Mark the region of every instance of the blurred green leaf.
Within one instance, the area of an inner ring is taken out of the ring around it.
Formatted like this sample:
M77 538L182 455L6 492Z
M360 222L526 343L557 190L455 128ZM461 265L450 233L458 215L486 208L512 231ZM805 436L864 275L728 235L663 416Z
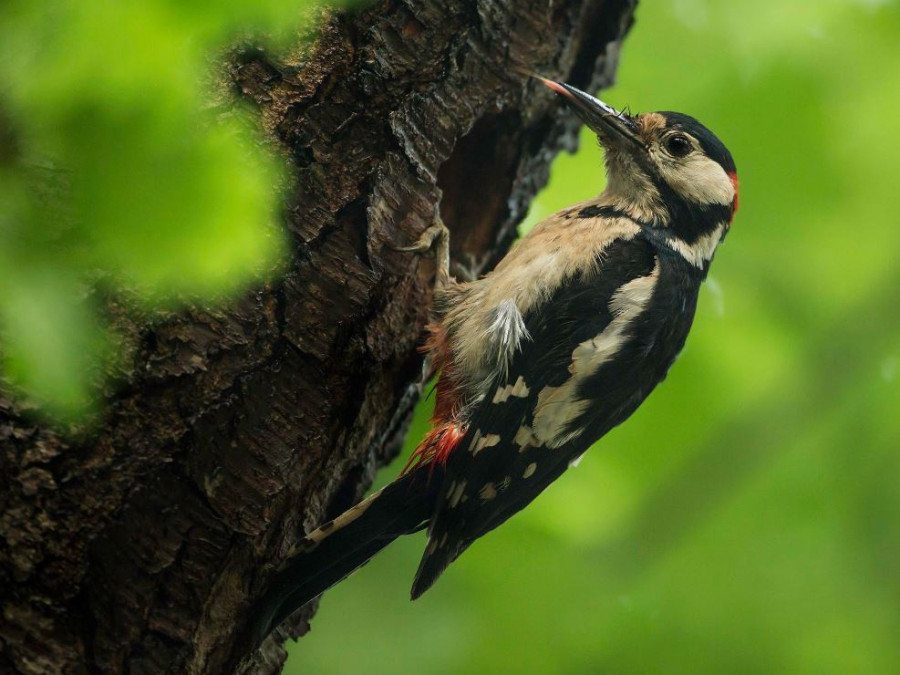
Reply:
M65 277L56 269L34 267L24 274L6 275L0 286L0 325L3 337L2 349L3 367L9 381L26 394L30 400L45 407L48 412L63 420L75 419L91 410L95 401L94 386L101 380L103 363L109 356L111 338L102 330L88 303L75 301L81 293L77 280Z
M279 221L280 191L287 178L284 164L257 136L258 123L245 110L212 108L213 95L205 83L213 81L217 57L229 43L253 33L272 44L286 44L290 35L295 40L315 1L284 2L274 0L206 2L76 0L8 0L0 6L0 179L0 269L4 293L1 342L8 368L4 373L48 413L73 419L103 382L92 365L106 361L102 322L89 302L91 281L102 278L107 288L119 288L144 311L175 307L184 302L222 302L273 272L286 246Z

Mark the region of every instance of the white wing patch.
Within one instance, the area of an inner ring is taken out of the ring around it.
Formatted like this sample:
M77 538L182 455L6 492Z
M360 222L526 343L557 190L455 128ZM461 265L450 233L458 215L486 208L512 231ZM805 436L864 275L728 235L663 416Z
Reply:
M502 438L497 434L490 434L482 435L481 430L476 430L476 433L470 444L470 451L473 456L478 454L482 450L487 447L492 447L498 445Z
M537 443L537 439L534 436L531 428L527 425L524 424L518 429L513 441L519 446L519 453L523 452L530 447L532 447Z
M650 301L660 274L660 263L658 257L653 270L649 275L635 279L625 284L614 293L608 305L613 318L605 329L591 339L580 343L573 351L569 370L571 377L559 387L546 387L539 393L535 413L532 433L539 443L551 448L557 448L581 434L583 429L567 430L573 422L590 406L590 401L578 398L577 393L580 383L595 373L604 364L612 360L629 337L628 327L645 310Z
M446 497L449 508L455 508L459 503L467 485L467 481L462 479L459 483L453 482L447 492Z
M495 404L507 402L510 397L516 397L523 398L527 397L530 391L524 380L524 377L520 375L514 384L508 384L498 388L491 403Z
M480 496L483 501L489 501L494 499L497 495L497 491L496 486L491 482L487 482L482 488L479 493Z

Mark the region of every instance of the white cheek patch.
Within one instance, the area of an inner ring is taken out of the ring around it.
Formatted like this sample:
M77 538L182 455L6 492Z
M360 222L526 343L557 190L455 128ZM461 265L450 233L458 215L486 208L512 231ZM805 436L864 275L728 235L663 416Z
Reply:
M699 204L717 204L730 206L734 202L735 192L734 183L719 163L695 151L682 160L662 160L659 165L662 177L677 193L689 201Z

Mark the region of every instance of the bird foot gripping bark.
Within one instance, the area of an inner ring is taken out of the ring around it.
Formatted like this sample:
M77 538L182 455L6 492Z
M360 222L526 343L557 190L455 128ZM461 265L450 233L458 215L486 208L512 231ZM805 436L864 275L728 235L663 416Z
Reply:
M440 219L436 218L434 223L424 231L416 242L409 246L395 247L395 250L403 252L411 252L423 254L432 252L436 261L436 268L435 291L440 291L450 284L450 278L449 231Z
M459 253L464 260L450 260L449 231L437 215L434 222L419 236L416 242L409 246L391 246L395 251L419 253L435 257L437 264L435 290L441 290L454 281L469 282L477 280L484 263L479 261L470 253L465 252Z

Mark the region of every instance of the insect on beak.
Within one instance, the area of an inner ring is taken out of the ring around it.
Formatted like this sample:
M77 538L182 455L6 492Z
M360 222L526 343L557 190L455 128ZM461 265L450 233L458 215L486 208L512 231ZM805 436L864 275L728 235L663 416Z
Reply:
M539 76L534 76L546 86L562 96L575 110L584 123L596 133L604 143L609 143L631 148L644 147L644 143L637 133L637 126L633 118L592 96L570 85L553 81Z

